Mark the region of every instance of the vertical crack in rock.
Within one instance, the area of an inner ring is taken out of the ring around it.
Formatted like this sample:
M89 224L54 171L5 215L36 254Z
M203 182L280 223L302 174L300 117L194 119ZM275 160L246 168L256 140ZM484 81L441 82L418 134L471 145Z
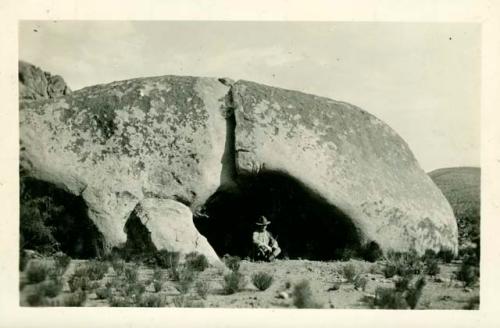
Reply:
M226 122L226 137L223 156L221 160L222 166L220 182L220 185L226 187L234 187L237 176L236 163L235 140L236 123L235 114L235 106L233 96L233 88L231 85L225 98L225 109L224 113ZM227 86L226 81L222 82L223 78L218 80Z
M222 83L230 86L225 98L226 137L224 153L221 160L222 168L220 185L216 192L204 203L202 213L196 213L194 220L197 230L208 239L211 245L219 255L228 253L247 257L251 248L251 236L255 226L254 221L261 215L266 215L273 222L269 228L272 233L279 238L285 255L294 258L324 259L341 258L351 250L361 250L360 233L348 216L339 209L328 202L293 176L283 172L266 170L263 166L260 170L250 172L240 171L237 162L237 151L249 151L236 148L237 119L235 113L238 105L235 99L235 88L224 79L218 79Z

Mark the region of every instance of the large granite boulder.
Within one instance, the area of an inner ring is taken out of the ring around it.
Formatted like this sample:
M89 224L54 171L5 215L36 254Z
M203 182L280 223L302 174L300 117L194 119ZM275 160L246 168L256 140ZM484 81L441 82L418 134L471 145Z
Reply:
M375 241L384 250L403 250L414 249L421 253L428 249L438 250L444 248L457 252L457 226L450 206L440 191L419 165L404 140L386 124L368 113L350 104L299 92L269 87L246 81L237 81L233 87L233 99L235 108L236 124L235 142L236 164L239 173L262 169L282 171L301 180L305 185L314 190L349 216L358 228L364 241Z
M160 204L166 199L171 199L190 206L194 209L201 204L217 189L224 177L222 159L224 155L226 127L225 114L225 97L229 88L216 79L168 76L164 77L132 80L91 87L76 91L70 96L50 100L20 103L21 167L23 174L54 184L73 194L82 196L88 207L88 215L103 235L109 247L122 245L128 239L123 227L134 208L144 199L157 199Z
M457 250L457 229L452 210L443 195L419 166L405 142L388 126L371 115L351 105L324 98L243 81L234 82L207 78L166 76L130 80L84 88L64 97L48 100L20 102L21 174L54 184L76 195L82 196L88 208L88 215L97 227L110 247L122 245L127 239L124 227L134 209L146 199L149 208L162 209L167 199L186 205L195 214L213 193L222 186L232 185L237 175L258 170L270 170L283 172L323 197L324 202L335 206L350 217L365 242L375 241L384 251L414 249L421 252L428 248ZM171 241L168 233L159 222L179 222L177 214L166 211L164 215L154 210L155 223L143 221L160 247L188 250L195 246L181 246ZM191 238L199 238L192 224L184 226L185 245L193 245ZM209 258L214 255L207 245L201 248ZM183 215L184 223L190 220L187 215Z
M58 75L52 75L29 63L23 61L19 61L19 95L20 99L31 100L56 98L71 93L71 89L67 85L62 77Z
M435 170L429 173L429 175L435 183L441 190L449 202L453 210L457 220L458 230L458 239L460 247L466 247L472 244L478 243L480 238L480 198L481 194L480 187L480 182L481 170L477 167L455 167L453 168L444 168Z

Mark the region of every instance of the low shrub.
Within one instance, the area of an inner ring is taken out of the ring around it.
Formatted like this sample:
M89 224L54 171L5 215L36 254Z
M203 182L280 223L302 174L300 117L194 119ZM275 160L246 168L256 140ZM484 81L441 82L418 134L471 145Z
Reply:
M26 277L29 284L33 284L41 282L45 280L49 272L49 267L46 265L42 263L36 262L32 262L28 267L26 273Z
M155 254L157 264L162 268L166 269L175 268L178 266L180 259L180 253L178 252L170 252L166 250L160 250Z
M185 265L190 268L190 269L199 272L205 271L204 270L209 267L209 263L205 255L196 252L192 252L188 254L187 254L185 258Z
M356 253L353 249L348 248L340 249L341 248L334 250L333 257L334 259L342 261L348 261L352 258L355 257Z
M112 296L109 300L109 305L112 307L126 307L131 306L130 302L125 297L121 296Z
M273 281L273 276L265 272L259 272L252 275L252 282L254 285L256 287L261 291L268 289L271 285Z
M422 293L425 283L424 277L420 277L412 284L410 284L410 275L402 278L395 282L395 287L391 288L381 287L376 288L375 297L373 300L372 307L383 309L407 309L409 308L414 309L417 305Z
M354 279L354 286L356 290L360 290L365 291L368 280L360 274L358 274Z
M241 259L237 256L231 256L227 254L223 256L223 261L228 268L232 271L235 272L239 271Z
M294 306L298 308L321 308L320 304L314 299L313 293L308 280L303 280L294 286L293 294L292 292Z
M425 261L425 273L429 275L434 276L440 273L440 269L439 265L438 260L437 258L427 258Z
M474 285L479 279L479 268L473 265L468 264L467 262L463 262L455 273L456 279L464 283L464 287L470 287Z
M141 299L138 305L141 307L164 307L166 304L165 297L161 295L148 295L146 296L141 298Z
M152 279L155 280L162 280L163 278L163 270L160 268L155 268L153 272Z
M102 288L97 288L95 291L97 298L101 300L103 299L107 299L111 298L112 294L112 291L110 287L100 287Z
M246 284L246 280L243 274L242 274L238 271L232 271L232 272L225 275L224 278L223 290L225 294L230 295L228 294L233 294L240 291L244 288Z
M109 264L107 262L103 262L95 260L91 261L89 261L89 263L84 267L85 273L89 278L90 280L95 281L103 279L109 268Z
M383 253L381 249L377 243L373 241L361 247L360 253L361 257L366 261L371 262L375 262L381 258L383 257Z
M383 309L407 309L408 305L406 301L402 292L398 291L393 288L387 287L377 287L375 293L375 297L373 301L373 307Z
M194 281L196 277L195 273L190 267L184 266L176 270L176 288L179 292L183 294L187 293L193 284Z
M357 269L355 265L351 264L348 264L343 266L343 274L347 281L352 282L353 282L357 274Z
M438 255L437 255L439 259L443 260L444 263L451 263L451 262L455 257L455 256L452 250L447 249L443 249L439 251Z
M68 284L71 292L82 291L89 291L95 288L96 284L91 282L89 278L86 276L82 276L74 274L68 280Z
M78 307L83 306L87 298L87 294L83 291L79 291L75 292L65 296L63 301L64 305L64 306L71 307Z
M210 284L208 281L202 280L198 280L195 285L195 289L198 296L199 296L203 299L207 299L206 298L210 290Z
M46 305L46 301L42 293L41 293L37 291L27 295L26 300L29 306L42 306Z
M477 266L479 267L480 264L479 249L477 246L469 246L459 249L459 253L458 255L462 262L466 262L468 265Z
M62 291L63 285L61 280L57 280L51 279L42 283L38 288L39 288L39 292L43 295L51 298L55 297Z
M138 280L138 271L137 267L133 266L126 266L123 271L123 273L125 280L128 284L133 284L137 282Z
M133 299L137 302L144 293L146 289L144 285L138 282L136 282L128 285L125 290L125 294L129 299Z
M435 251L428 249L422 258L424 265L424 273L429 275L434 276L440 273L440 271L438 255Z
M388 252L385 260L386 262L383 271L385 277L389 278L395 275L404 276L416 274L421 274L424 269L424 265L420 258L414 249L409 252L396 252L392 251Z
M65 272L71 261L71 257L61 252L59 252L55 254L53 258L57 269L62 274Z
M419 277L412 287L407 287L406 290L406 296L405 298L407 303L411 309L415 309L422 294L423 289L426 283L424 277Z
M382 269L382 272L385 278L392 278L398 271L398 270L395 264L391 262L389 262L385 264Z
M118 259L114 259L111 263L111 265L115 273L119 276L123 274L126 264L124 260Z

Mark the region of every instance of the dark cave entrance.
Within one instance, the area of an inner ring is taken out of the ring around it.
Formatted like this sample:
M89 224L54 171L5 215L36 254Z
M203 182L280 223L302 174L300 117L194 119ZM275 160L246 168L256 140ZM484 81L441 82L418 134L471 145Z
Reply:
M194 216L195 224L200 233L204 235L220 256L226 254L237 255L243 257L248 256L251 248L252 233L255 229L255 223L260 215L264 215L273 222L268 226L268 230L277 238L284 256L290 258L301 258L315 260L322 260L341 259L347 251L358 250L360 246L360 235L350 218L339 209L327 203L325 199L297 180L284 173L273 171L267 171L237 177L235 185L222 187L209 198L204 207L202 215Z
M82 197L74 195L50 183L28 177L21 177L20 182L20 249L31 249L46 254L50 254L57 251L61 251L74 258L93 258L103 255L105 245L103 236L87 215L87 207Z

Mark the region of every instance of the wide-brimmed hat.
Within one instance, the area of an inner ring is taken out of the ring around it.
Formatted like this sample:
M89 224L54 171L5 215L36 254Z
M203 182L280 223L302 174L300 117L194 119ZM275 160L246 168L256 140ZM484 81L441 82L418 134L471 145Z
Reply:
M261 225L259 226L267 225L271 223L265 216L260 216L259 220L256 223L256 225Z

